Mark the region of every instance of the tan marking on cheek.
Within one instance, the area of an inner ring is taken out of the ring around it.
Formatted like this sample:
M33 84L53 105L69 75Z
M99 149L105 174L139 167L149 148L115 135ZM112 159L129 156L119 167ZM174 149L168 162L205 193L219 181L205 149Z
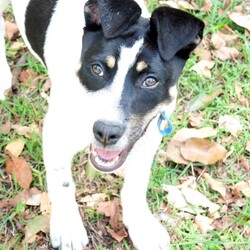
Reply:
M112 69L113 68L114 68L116 61L115 57L111 56L107 56L106 59L107 66Z
M136 67L136 71L139 72L140 72L148 67L149 66L145 63L147 62L141 61L137 63Z

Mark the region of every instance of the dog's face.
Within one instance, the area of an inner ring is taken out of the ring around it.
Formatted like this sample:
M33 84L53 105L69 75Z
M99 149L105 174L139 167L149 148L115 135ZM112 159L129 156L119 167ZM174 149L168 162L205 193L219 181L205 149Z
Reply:
M194 49L201 39L203 27L203 23L187 13L169 8L159 8L152 15L151 19L140 18L140 8L135 2L131 0L132 8L123 12L115 0L116 4L112 5L112 1L99 1L98 5L96 1L88 1L85 7L86 26L83 37L81 64L78 74L82 84L93 98L98 102L98 107L95 111L96 116L93 122L93 141L91 147L90 159L93 166L102 172L111 172L117 169L122 165L133 146L142 136L151 120L164 110L169 114L174 110L177 93L177 82L190 52ZM120 15L117 20L117 12ZM179 33L184 31L186 34Z

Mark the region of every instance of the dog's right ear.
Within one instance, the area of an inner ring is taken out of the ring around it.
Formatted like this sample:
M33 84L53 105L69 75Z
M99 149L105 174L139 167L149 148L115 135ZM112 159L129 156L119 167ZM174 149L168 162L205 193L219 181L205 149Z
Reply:
M131 0L126 0L126 7L124 1L124 0L90 0L86 2L84 10L86 26L86 30L91 30L93 31L102 29L106 38L112 38L117 36L124 32L129 26L133 24L137 21L141 14L141 9L135 1Z

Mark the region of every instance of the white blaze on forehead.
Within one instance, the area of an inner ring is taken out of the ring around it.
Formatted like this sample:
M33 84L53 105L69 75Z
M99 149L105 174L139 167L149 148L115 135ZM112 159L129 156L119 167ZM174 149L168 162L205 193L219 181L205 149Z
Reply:
M110 86L101 90L90 93L92 105L91 108L93 111L92 113L96 116L94 120L102 119L106 120L115 121L113 122L121 121L123 114L119 107L124 87L125 81L127 74L133 65L135 65L138 54L143 44L143 39L139 39L141 40L136 41L132 47L120 47L120 56L118 60L116 60L117 67L117 71Z
M134 45L130 48L126 47L121 47L120 56L118 63L118 68L112 84L111 83L110 91L112 92L112 96L119 102L121 98L122 92L124 88L125 81L127 74L133 65L135 64L138 54L139 53L143 43L143 39L139 39L141 40L136 41Z

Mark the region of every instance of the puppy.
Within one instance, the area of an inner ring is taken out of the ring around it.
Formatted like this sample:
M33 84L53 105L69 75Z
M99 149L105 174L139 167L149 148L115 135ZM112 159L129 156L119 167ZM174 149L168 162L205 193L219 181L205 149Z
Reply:
M121 194L121 199L123 210L123 219L135 247L142 250L169 249L169 237L167 231L151 214L146 201L146 193L151 164L165 130L161 123L170 123L168 118L175 108L178 79L191 51L201 42L204 23L188 13L168 7L159 7L150 15L143 4L143 0L73 0L13 0L12 4L16 20L24 40L31 51L47 68L52 84L49 107L44 123L43 132L43 153L47 176L48 190L52 205L50 229L52 247L60 247L64 250L81 250L88 242L88 237L80 216L75 198L75 186L72 179L71 168L72 155L89 145L90 150L89 159L94 168L102 172L110 173L124 166L126 170L125 181ZM1 21L0 93L3 97L4 90L10 87L11 75L4 56L3 21ZM0 0L0 11L3 12L9 2L8 0Z

